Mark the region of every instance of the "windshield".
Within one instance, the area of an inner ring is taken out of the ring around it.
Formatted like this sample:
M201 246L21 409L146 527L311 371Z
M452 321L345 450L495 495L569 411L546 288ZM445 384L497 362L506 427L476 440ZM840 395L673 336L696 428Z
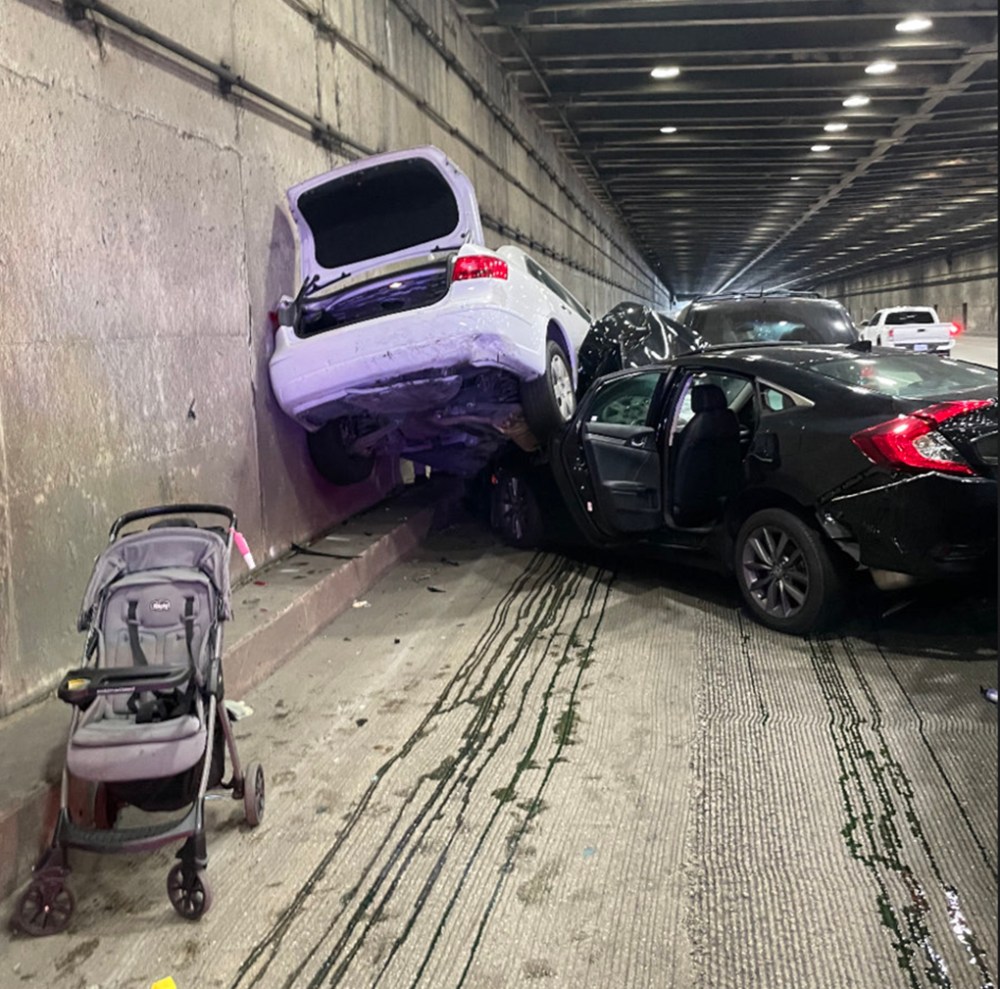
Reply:
M957 361L911 354L879 354L879 356L862 356L831 360L810 366L812 370L826 377L887 396L902 398L927 399L949 396L964 397L973 394L995 396L997 391L997 369Z
M708 344L796 341L815 343L850 343L857 339L858 334L847 312L837 303L819 299L774 299L760 298L738 300L692 307L689 324Z
M931 312L927 310L907 310L887 313L885 319L885 325L901 325L924 324L936 322Z

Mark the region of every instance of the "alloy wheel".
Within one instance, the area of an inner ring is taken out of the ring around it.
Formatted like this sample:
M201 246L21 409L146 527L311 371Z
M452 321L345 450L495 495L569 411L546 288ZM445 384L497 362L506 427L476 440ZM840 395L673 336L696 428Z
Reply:
M760 608L766 613L776 618L787 619L798 613L804 606L808 598L810 587L809 568L802 549L787 531L775 525L763 525L753 530L744 542L741 558L745 586Z

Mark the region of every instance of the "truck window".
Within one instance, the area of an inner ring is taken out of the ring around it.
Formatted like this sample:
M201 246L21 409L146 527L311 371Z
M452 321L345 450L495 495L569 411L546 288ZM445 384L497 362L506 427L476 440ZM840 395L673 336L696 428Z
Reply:
M898 326L903 325L926 324L936 323L937 321L932 312L926 309L913 309L911 310L902 310L887 314L885 321L886 325L894 325Z

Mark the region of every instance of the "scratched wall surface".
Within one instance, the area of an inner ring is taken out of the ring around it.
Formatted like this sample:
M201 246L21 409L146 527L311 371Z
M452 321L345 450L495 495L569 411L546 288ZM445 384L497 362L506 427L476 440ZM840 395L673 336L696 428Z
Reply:
M313 141L310 128L247 98L223 95L214 77L96 16L73 23L57 0L0 0L0 321L0 716L42 694L79 655L74 615L93 560L115 515L145 504L184 500L231 503L260 562L380 498L397 480L396 464L384 465L371 483L345 492L324 485L307 463L304 434L277 410L266 378L271 334L267 312L296 282L295 242L284 207L284 189L347 159ZM502 75L448 3L438 0L232 0L228 2L118 0L116 8L212 61L225 62L243 77L374 151L431 143L442 146L474 179L484 213L537 244L548 266L597 313L630 295L664 303L663 291L642 262L617 219L601 207L537 123L507 89ZM506 240L493 226L486 237L493 247Z

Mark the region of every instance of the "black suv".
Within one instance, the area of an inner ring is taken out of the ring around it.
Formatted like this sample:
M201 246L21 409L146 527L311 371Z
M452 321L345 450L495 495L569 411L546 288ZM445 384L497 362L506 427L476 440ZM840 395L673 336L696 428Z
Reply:
M859 339L859 333L846 309L839 302L811 293L775 293L715 295L696 298L678 314L677 321L687 328L705 346L796 341L817 344L847 344Z
M639 302L622 302L591 325L579 352L578 396L582 398L598 378L606 374L632 367L638 367L718 346L796 341L817 344L847 344L859 339L859 333L846 309L838 302L810 293L773 292L753 295L739 294L704 296L693 299L674 319Z

